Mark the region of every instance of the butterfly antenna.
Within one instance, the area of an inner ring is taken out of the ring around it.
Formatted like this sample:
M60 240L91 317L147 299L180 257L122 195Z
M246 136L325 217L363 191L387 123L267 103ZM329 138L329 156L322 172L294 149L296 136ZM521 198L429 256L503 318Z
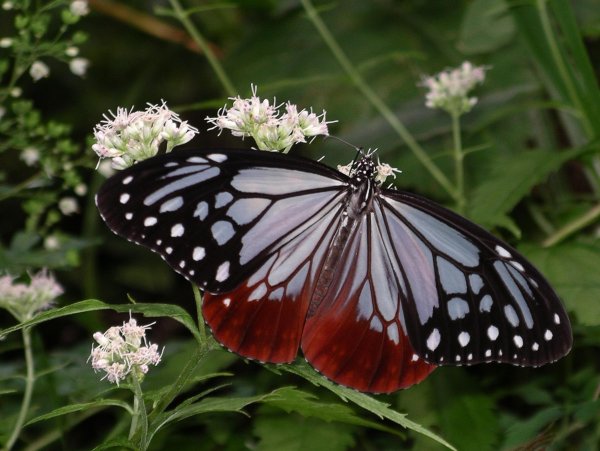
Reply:
M347 145L347 146L351 147L358 153L362 155L364 154L364 148L362 147L357 146L339 137L334 135L329 135L325 137L327 138L332 138Z

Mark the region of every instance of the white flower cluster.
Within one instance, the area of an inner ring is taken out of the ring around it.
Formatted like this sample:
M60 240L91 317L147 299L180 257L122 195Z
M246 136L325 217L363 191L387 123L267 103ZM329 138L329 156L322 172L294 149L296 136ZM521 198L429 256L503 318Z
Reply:
M375 171L375 180L380 184L382 184L386 181L387 177L391 177L396 178L396 173L401 173L402 171L398 169L393 167L386 163L382 163L378 161ZM352 162L345 165L338 165L337 167L338 171L348 176L353 176L353 168L354 164Z
M139 326L134 318L132 318L121 326L110 327L105 333L96 332L93 336L99 346L93 347L90 355L94 372L102 371L106 373L102 379L106 379L110 382L117 384L131 374L141 380L149 370L149 365L156 365L160 362L164 349L159 352L158 345L149 343L146 339L146 331L151 328L152 324Z
M444 110L451 114L461 115L470 111L473 106L477 103L477 97L468 97L469 92L478 84L483 83L485 76L486 67L482 66L475 66L471 63L465 60L459 68L443 71L433 76L424 77L421 84L429 89L426 95L426 106L430 108L439 108Z
M123 169L157 154L162 143L167 142L166 152L170 152L176 146L187 143L197 134L198 130L179 118L177 114L169 109L164 101L161 105L148 104L148 108L144 111L132 111L119 107L116 114L109 111L111 118L104 114L104 121L96 125L94 129L94 136L97 142L91 147L101 159L110 157L113 169Z
M321 116L303 109L299 113L296 105L288 102L285 106L285 113L280 112L281 105L270 104L267 99L261 100L256 94L256 87L252 86L252 97L248 99L243 99L239 96L231 99L234 103L230 108L226 106L219 110L216 117L207 117L206 120L221 131L228 128L234 136L244 137L252 137L260 150L288 152L293 144L306 142L306 138L314 137L318 135L328 136L328 129L324 110Z
M31 276L30 284L20 283L15 283L13 276L7 275L0 277L0 308L4 308L20 321L24 321L33 317L36 312L51 307L55 299L64 292L61 286L47 270L42 270Z

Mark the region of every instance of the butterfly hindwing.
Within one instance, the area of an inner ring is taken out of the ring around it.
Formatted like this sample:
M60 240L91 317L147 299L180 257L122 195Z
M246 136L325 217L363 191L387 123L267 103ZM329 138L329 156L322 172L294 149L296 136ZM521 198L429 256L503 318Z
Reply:
M350 237L336 269L329 289L314 311L308 314L302 340L302 348L305 356L312 365L327 377L339 383L369 392L390 392L413 385L426 377L435 367L417 356L408 339L403 322L403 307L400 301L401 279L389 255L389 242L380 229L375 214L370 214L362 217Z
M486 231L456 214L421 197L406 193L385 190L382 199L387 227L394 246L398 265L404 269L407 292L403 300L407 310L406 324L409 338L417 353L428 361L440 365L467 364L496 361L526 366L536 366L557 360L568 352L572 343L569 321L559 299L542 275L515 250Z

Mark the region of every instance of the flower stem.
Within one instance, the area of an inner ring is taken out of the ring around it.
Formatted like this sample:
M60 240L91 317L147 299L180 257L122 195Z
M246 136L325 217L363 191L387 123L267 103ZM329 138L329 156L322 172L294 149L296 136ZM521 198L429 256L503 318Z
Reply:
M460 114L456 113L451 113L452 121L453 149L453 153L455 166L455 183L457 194L457 209L459 213L464 214L466 205L465 191L464 186L464 155L462 147L460 123Z
M169 0L170 3L175 13L175 17L183 24L187 31L204 53L210 65L223 87L228 96L232 97L236 95L236 91L231 81L227 75L223 67L213 51L201 34L190 20L187 13L182 7L178 0Z
M321 19L310 0L300 0L303 6L309 19L313 24L332 53L349 78L374 107L387 121L394 130L405 143L414 155L429 172L432 176L446 191L455 201L459 202L460 197L457 191L449 180L435 164L394 113L365 81L352 64L324 23Z
M19 436L28 413L32 397L33 389L35 384L34 363L31 340L31 328L23 328L22 333L25 357L26 365L26 374L24 395L19 414L11 435L6 444L4 450L9 451L15 444Z
M134 398L133 412L129 435L130 440L134 438L139 439L138 445L138 449L145 450L147 446L148 420L140 382L137 374L134 373L130 374L129 379L133 388Z
M568 223L555 232L544 240L542 244L545 247L550 247L557 244L576 232L593 223L596 219L600 218L600 204L597 204L581 216Z

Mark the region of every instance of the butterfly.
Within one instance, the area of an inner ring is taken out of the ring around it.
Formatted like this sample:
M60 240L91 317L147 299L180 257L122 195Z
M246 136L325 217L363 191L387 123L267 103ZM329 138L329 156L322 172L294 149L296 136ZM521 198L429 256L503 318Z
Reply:
M181 150L148 159L122 171L107 180L96 195L96 203L102 218L112 231L159 254L176 271L204 290L203 315L213 334L222 345L239 355L263 362L284 363L294 361L300 347L307 361L324 376L342 385L369 392L390 392L419 383L439 365L468 365L485 362L502 362L523 366L539 366L559 359L571 350L572 336L569 319L558 297L541 273L512 247L461 216L420 196L381 187L374 177L375 164L371 155L359 158L349 176L313 160L282 154L238 149L220 150Z

